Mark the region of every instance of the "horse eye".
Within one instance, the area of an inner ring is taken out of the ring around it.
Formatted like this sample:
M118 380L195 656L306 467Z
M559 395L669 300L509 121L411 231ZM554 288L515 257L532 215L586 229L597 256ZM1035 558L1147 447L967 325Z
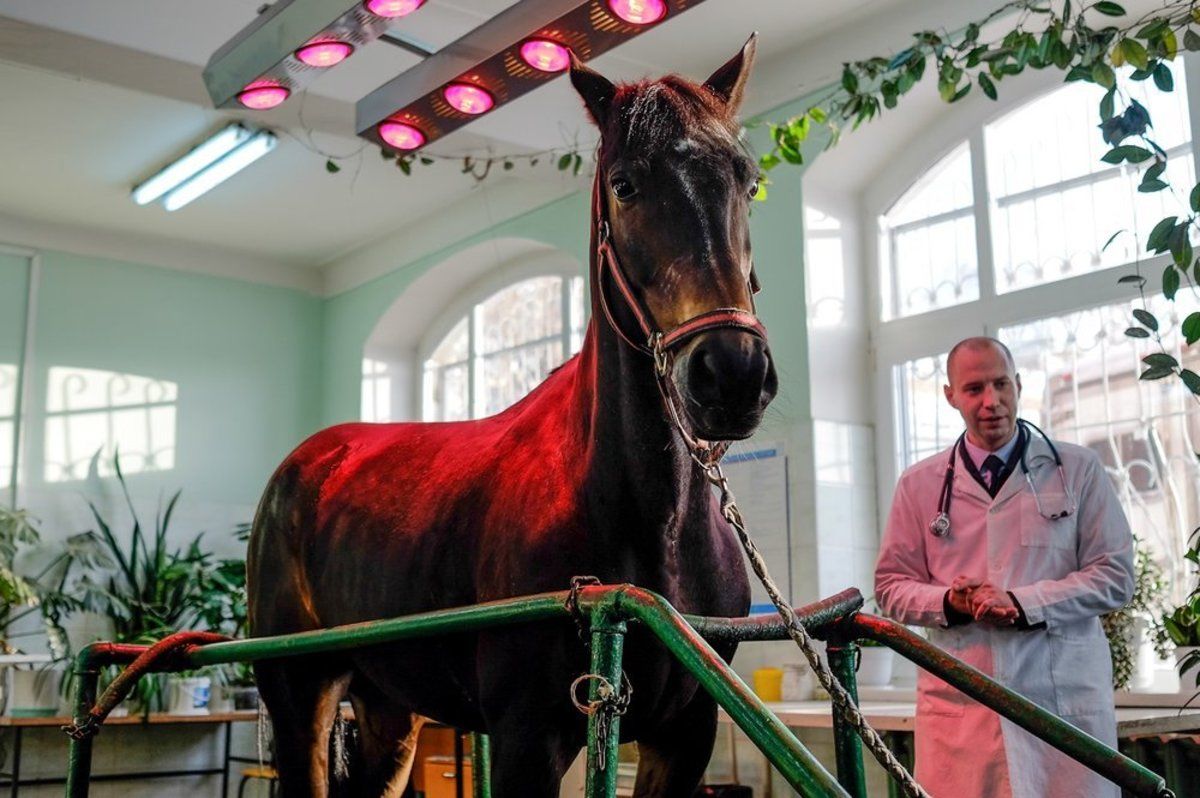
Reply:
M636 190L631 182L624 178L617 178L612 181L611 187L614 195L619 201L628 201L636 194Z
M757 196L760 190L760 180L756 179L752 184L748 192L748 195L751 200L754 200Z

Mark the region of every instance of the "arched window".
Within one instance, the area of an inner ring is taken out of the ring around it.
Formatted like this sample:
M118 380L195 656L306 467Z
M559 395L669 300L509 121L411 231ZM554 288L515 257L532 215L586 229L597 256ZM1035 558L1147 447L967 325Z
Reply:
M1141 357L1157 349L1155 342L1125 337L1134 307L1142 307L1136 291L1117 279L1133 272L1140 253L1142 274L1157 277L1168 261L1144 255L1146 236L1159 219L1182 211L1171 192L1139 193L1139 172L1124 164L1113 166L1100 160L1107 148L1096 127L1101 88L1077 82L1056 89L984 124L900 192L899 199L877 211L880 276L873 325L881 431L881 478L887 485L905 467L950 445L962 430L962 421L943 399L946 352L955 341L974 334L998 337L1012 349L1023 380L1022 415L1046 428L1053 437L1094 449L1107 467L1133 525L1169 569L1178 571L1182 544L1200 512L1200 462L1191 454L1200 448L1200 410L1176 381L1140 382ZM1196 182L1184 69L1174 62L1175 91L1165 94L1144 83L1122 81L1122 90L1148 108L1154 122L1153 137L1169 155L1168 181L1184 190ZM1200 352L1180 346L1175 308L1160 297L1149 308L1159 316L1166 349L1192 370L1200 369Z
M453 323L449 332L433 345L423 360L421 419L427 421L449 421L484 417L499 412L526 395L553 370L581 347L585 320L582 278L552 275L526 279L503 288L475 304L467 314Z

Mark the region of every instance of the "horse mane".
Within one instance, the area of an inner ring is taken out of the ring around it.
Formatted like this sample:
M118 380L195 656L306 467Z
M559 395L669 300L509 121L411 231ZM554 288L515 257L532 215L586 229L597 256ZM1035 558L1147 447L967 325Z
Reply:
M723 101L710 89L677 75L669 75L655 80L645 80L618 85L602 137L601 162L609 162L615 151L640 152L648 155L671 149L682 139L690 139L700 144L722 149L738 145L739 124Z

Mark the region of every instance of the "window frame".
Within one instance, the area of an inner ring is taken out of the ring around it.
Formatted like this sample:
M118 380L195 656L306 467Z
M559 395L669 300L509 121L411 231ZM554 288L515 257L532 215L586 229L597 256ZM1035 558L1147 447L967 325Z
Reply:
M962 105L921 130L902 158L880 173L864 192L861 203L868 325L871 342L871 389L875 410L878 487L881 529L902 467L903 448L892 374L894 367L914 359L937 355L962 338L974 335L996 335L1002 328L1132 299L1138 295L1129 285L1118 284L1116 278L1134 266L1129 262L1043 284L998 293L991 233L992 198L988 190L984 141L984 126L1063 85L1057 74L1037 73L1012 81L1000 103ZM965 141L969 144L971 161L979 285L979 299L884 321L883 265L889 238L882 218L921 176ZM1196 175L1200 176L1200 57L1182 55L1191 138L1191 156ZM1169 260L1167 254L1141 260L1142 274L1159 275Z

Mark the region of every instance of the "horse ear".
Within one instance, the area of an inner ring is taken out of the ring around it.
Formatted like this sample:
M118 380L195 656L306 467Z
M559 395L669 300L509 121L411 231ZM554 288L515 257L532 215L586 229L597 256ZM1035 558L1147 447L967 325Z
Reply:
M749 37L740 52L716 70L703 84L725 102L731 115L736 114L742 102L744 89L753 63L756 48L757 31Z
M570 55L570 78L574 87L582 98L591 117L598 127L603 128L616 90L615 85L606 78L583 64L571 50Z

